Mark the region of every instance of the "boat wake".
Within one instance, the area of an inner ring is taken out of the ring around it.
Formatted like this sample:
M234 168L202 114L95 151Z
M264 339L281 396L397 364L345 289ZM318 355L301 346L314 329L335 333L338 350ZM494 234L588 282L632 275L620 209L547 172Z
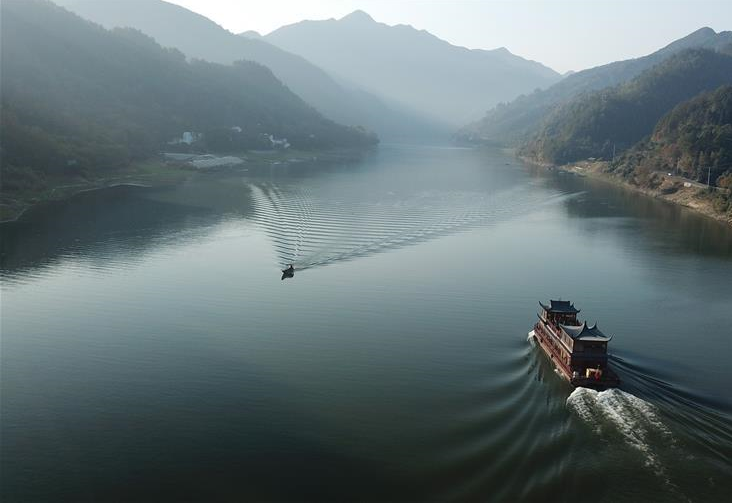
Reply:
M348 194L343 194L344 188L335 191L322 188L282 187L271 184L251 184L251 189L255 206L255 218L272 240L280 269L291 263L300 271L367 256L415 244L480 226L504 221L547 204L552 204L568 196L562 195L551 198L537 198L519 188L492 194L467 191L425 191L398 195L392 192L364 195L362 187L350 188Z
M616 389L610 389L599 392L591 389L579 387L574 390L566 401L568 407L578 415L581 420L593 428L597 434L611 436L618 433L625 443L643 454L646 466L652 468L657 475L667 477L666 472L658 456L651 447L661 440L664 445L674 444L674 438L659 416L655 406L629 393Z

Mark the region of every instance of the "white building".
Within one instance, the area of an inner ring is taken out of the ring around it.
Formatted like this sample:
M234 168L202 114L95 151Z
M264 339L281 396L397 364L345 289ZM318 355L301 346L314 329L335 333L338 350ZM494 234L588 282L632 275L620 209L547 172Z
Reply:
M180 144L184 143L190 145L196 141L200 140L204 134L196 132L183 132L182 136L178 138L173 139L167 143L173 145Z
M272 147L272 148L279 149L277 148L283 149L287 149L291 146L290 145L286 138L278 139L274 137L271 133L268 137L271 143Z

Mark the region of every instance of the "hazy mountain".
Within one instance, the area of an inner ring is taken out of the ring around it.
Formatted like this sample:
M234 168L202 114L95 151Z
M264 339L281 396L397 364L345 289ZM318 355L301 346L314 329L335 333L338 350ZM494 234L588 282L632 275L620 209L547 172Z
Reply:
M452 45L423 30L419 30L407 25L390 26L374 21L367 13L357 11L339 20L305 21L282 27L265 36L266 40L288 51L301 55L344 81L353 82L378 95L388 97L440 119L444 119L455 125L461 125L480 116L489 107L499 102L510 100L523 93L553 84L561 78L558 73L538 63L515 56L504 48L493 50L472 50Z
M162 46L176 48L189 57L226 64L243 59L257 62L266 66L294 92L329 118L348 125L361 125L385 137L448 134L446 129L437 127L417 113L393 106L359 89L341 85L324 71L300 56L292 54L256 37L235 35L205 17L179 6L158 0L54 0L85 18L109 28L118 27L133 27L152 37Z
M162 48L146 35L131 29L108 31L45 0L4 0L0 3L2 60L0 80L3 189L13 188L13 178L30 179L44 174L76 175L123 165L158 152L167 141L187 131L204 133L202 148L242 150L267 144L264 134L286 137L293 146L303 148L372 144L376 140L362 131L339 125L325 118L277 80L269 69L257 63L241 62L228 66L200 61L187 62L184 55L176 50Z
M237 34L240 36L253 39L261 39L262 35L258 32L254 30L250 30Z
M645 70L661 62L667 58L685 49L696 48L721 49L732 42L732 32L728 31L717 33L710 28L702 28L645 57L616 62L574 73L545 90L522 96L507 104L498 105L487 113L483 119L464 128L460 135L466 138L496 143L515 144L536 131L542 120L554 107L583 92L592 91L616 85L627 81L635 77Z
M556 108L543 123L538 133L522 150L523 154L539 161L562 164L592 157L610 159L614 149L619 152L630 147L651 133L661 117L678 104L702 92L713 90L724 84L732 84L732 56L705 49L687 49L670 57L661 63L645 71L629 82L614 87L580 95Z

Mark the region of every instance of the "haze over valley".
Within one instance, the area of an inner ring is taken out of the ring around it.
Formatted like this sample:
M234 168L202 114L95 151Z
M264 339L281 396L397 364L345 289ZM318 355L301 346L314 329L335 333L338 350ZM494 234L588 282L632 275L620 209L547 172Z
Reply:
M732 414L729 330L732 276L732 29L732 6L724 2L515 2L334 0L251 2L216 0L1 0L0 5L0 411L0 500L4 501L599 501L723 501L732 490Z

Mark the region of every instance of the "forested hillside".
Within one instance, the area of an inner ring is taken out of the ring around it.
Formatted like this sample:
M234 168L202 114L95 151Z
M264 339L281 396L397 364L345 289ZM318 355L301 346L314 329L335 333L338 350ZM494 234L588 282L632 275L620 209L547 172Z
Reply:
M712 50L721 50L732 42L732 32L728 31L717 33L710 28L702 28L649 55L631 60L619 61L574 73L545 90L538 90L532 94L524 95L509 103L500 104L487 112L484 118L463 128L459 135L462 139L472 141L516 145L535 133L545 117L557 107L582 93L594 91L624 83L634 78L646 70L662 62L673 55L690 48L704 48Z
M732 83L732 56L708 50L692 49L676 54L662 63L646 71L628 83L611 88L581 95L558 108L544 122L539 131L521 150L522 155L541 162L562 164L592 157L610 160L615 152L620 152L629 148L652 132L660 118L678 104L702 92L715 89L721 85Z
M651 137L635 146L611 166L611 171L626 178L633 178L639 183L649 183L655 172L667 172L690 179L724 188L732 189L732 85L725 85L714 91L704 93L676 107L659 121Z
M440 123L427 120L419 111L407 109L388 100L379 98L364 90L357 82L347 85L303 57L279 48L260 37L252 38L233 34L206 17L180 6L159 0L53 0L57 3L82 16L109 29L129 27L137 29L152 37L164 47L176 48L190 58L225 64L229 64L243 59L263 64L292 91L327 117L343 124L355 126L359 125L378 133L380 137L399 138L447 138L450 130ZM242 8L251 7L256 13L256 3L246 3Z
M286 138L297 148L311 148L373 144L377 139L364 131L339 125L323 117L278 81L266 67L248 61L227 66L199 61L187 62L181 52L162 48L147 36L131 29L108 31L44 0L2 0L2 12L2 121L0 134L4 189L12 187L14 177L36 178L46 173L80 173L110 169L158 152L167 142L187 131L204 133L200 148L227 150L243 149L264 145L263 133Z

